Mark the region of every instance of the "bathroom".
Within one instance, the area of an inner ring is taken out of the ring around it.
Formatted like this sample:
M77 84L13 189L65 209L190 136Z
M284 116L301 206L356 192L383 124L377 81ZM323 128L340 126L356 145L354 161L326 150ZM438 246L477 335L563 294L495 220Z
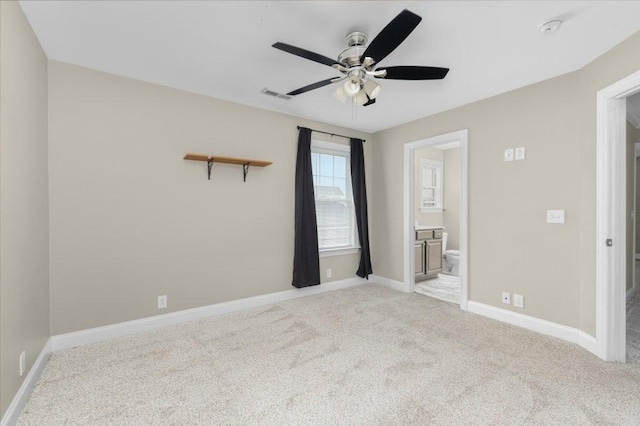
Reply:
M415 292L449 302L460 303L460 243L461 203L461 165L460 144L456 142L431 146L414 150L414 191L415 209L414 214L415 242Z

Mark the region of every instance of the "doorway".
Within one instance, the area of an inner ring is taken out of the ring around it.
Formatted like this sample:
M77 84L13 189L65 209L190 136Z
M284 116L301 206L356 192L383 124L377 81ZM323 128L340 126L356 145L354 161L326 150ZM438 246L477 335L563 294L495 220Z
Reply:
M628 210L631 209L629 228L627 232L628 238L627 242L628 250L627 255L626 304L626 362L640 363L640 306L637 289L640 283L640 239L638 235L640 231L639 220L637 210L640 206L640 186L638 180L640 176L640 92L627 98L627 109L626 113L627 117L626 130L628 178L627 187L628 194L627 199Z
M596 350L599 357L606 361L626 362L626 298L627 266L631 259L627 254L627 230L628 226L627 203L626 125L627 117L627 99L640 91L640 70L597 93L597 133L596 156L597 160L596 217Z
M468 298L468 151L468 130L466 129L407 143L404 146L404 219L403 223L404 237L404 283L406 292L414 292L416 283L416 261L418 254L416 247L416 206L418 202L416 194L415 180L416 172L416 152L421 149L439 147L440 149L455 146L459 147L460 160L459 237L459 264L456 269L459 279L459 304L461 309L467 310ZM438 236L437 231L434 231L432 235ZM438 256L442 259L443 253ZM430 199L429 202L437 203ZM429 248L425 241L425 247Z

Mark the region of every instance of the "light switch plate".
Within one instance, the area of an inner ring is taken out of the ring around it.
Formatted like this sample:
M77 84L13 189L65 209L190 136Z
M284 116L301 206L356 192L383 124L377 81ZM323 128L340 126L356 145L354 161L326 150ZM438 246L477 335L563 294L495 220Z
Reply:
M525 147L519 147L515 149L515 160L524 160L525 158Z
M553 223L564 224L565 222L565 210L547 210L547 223Z
M504 160L505 162L514 160L514 149L512 148L508 148L510 149L505 149L504 154Z

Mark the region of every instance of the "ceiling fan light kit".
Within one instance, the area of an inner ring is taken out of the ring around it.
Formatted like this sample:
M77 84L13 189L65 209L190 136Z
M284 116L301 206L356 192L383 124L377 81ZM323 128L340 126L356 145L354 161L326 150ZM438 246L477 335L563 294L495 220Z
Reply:
M379 68L374 67L401 44L417 26L421 22L421 17L405 9L398 15L367 45L369 38L367 34L357 31L349 33L345 39L348 47L339 54L337 61L325 56L300 48L280 42L274 43L273 47L300 57L329 66L340 72L342 76L311 84L287 93L288 96L295 96L334 83L342 82L332 94L344 104L348 98L352 98L355 104L366 106L373 104L380 93L382 87L372 79L381 78L400 80L432 80L443 79L450 69L446 68L419 66L399 66Z

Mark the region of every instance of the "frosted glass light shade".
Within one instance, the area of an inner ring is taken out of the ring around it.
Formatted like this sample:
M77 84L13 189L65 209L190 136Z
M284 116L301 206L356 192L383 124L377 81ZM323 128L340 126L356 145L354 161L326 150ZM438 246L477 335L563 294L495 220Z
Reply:
M337 99L343 103L345 103L348 97L342 85L339 85L335 91L334 90L333 94Z
M362 106L368 101L367 95L364 89L363 88L354 98L354 100L357 105Z
M359 78L355 77L353 77L346 80L343 85L344 92L345 92L347 96L352 97L357 95L361 88Z
M364 89L369 97L371 99L375 99L379 94L381 90L381 86L372 80L367 80L364 85Z

